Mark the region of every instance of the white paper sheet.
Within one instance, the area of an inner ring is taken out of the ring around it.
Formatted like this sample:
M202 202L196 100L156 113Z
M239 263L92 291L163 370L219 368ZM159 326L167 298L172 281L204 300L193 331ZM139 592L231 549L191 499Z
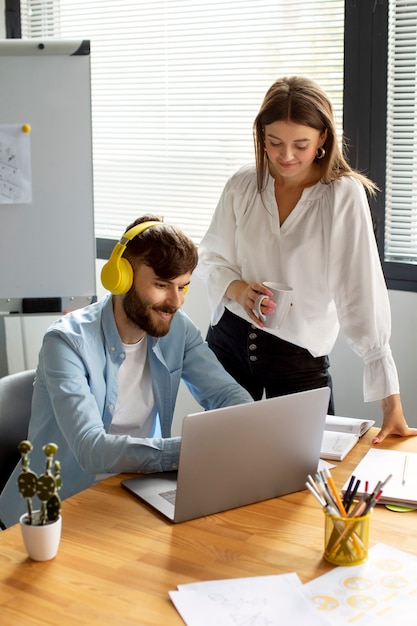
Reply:
M362 480L357 495L362 495L367 480L369 483L369 489L372 490L379 480L384 480L389 474L391 477L387 484L383 488L380 503L389 502L413 506L417 506L417 484L415 478L417 471L417 453L395 450L388 450L371 448L361 460L352 473L356 478ZM344 491L347 487L348 479L342 489Z
M0 124L0 204L30 203L32 199L31 174L30 135L30 126L27 124Z
M303 587L304 591L314 604L333 626L361 625L390 626L397 622L397 618L406 605L409 617L417 616L417 557L384 544L377 544L370 549L368 561L361 565L349 567L337 567L326 574L307 583Z
M188 626L281 626L285 624L296 626L327 626L331 624L304 595L301 582L295 573L282 575L233 579L191 583L178 586L178 591L170 591L170 596L178 611Z

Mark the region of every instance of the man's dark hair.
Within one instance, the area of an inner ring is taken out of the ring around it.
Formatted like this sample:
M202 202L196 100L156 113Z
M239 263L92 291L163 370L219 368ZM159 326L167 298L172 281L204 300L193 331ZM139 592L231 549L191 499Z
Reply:
M164 223L160 216L152 215L146 215L137 219L127 228L126 232L138 224L150 221L156 221L161 223L146 229L129 242L123 256L134 266L138 263L143 263L151 267L158 277L168 280L195 270L198 260L197 247L191 239L176 226Z

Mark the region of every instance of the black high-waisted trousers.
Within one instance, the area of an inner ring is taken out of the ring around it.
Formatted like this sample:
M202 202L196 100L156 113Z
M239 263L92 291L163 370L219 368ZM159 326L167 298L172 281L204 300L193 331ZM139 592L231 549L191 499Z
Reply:
M207 336L208 344L225 368L252 396L257 401L264 395L268 398L328 386L332 390L332 381L329 371L329 356L313 357L307 350L276 337L247 322L227 309L216 326L210 326ZM331 394L328 413L334 414L333 392Z

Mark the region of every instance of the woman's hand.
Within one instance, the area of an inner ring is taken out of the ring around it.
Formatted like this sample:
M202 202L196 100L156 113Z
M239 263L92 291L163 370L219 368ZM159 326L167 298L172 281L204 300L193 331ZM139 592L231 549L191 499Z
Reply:
M417 436L417 428L409 428L403 415L403 411L399 394L394 394L380 401L381 407L383 414L383 423L381 429L378 434L373 440L372 443L376 444L382 442L387 436L394 435L404 437Z
M263 323L256 315L254 311L256 298L260 295L263 294L269 297L272 297L272 292L261 283L255 282L249 283L239 280L231 282L226 292L226 297L239 303L256 326L263 327ZM267 314L272 313L276 306L275 302L267 298L262 301L261 308L263 314Z

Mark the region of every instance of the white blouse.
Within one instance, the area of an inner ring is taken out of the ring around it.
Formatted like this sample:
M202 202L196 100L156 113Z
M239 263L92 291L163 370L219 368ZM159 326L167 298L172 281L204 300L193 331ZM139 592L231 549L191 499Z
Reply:
M293 304L283 326L279 330L264 329L287 341L307 349L315 357L329 354L333 348L340 328L353 350L364 360L364 398L367 402L381 399L399 392L398 375L389 344L391 329L391 318L389 300L375 240L367 197L362 184L352 177L344 177L330 184L319 183L305 190L296 206L280 227L274 189L274 181L271 176L261 197L257 190L255 165L249 165L242 168L230 178L224 189L210 226L199 247L199 264L195 273L207 282L212 325L216 325L226 307L244 319L251 321L241 306L225 296L228 285L234 280L282 282L294 288Z

